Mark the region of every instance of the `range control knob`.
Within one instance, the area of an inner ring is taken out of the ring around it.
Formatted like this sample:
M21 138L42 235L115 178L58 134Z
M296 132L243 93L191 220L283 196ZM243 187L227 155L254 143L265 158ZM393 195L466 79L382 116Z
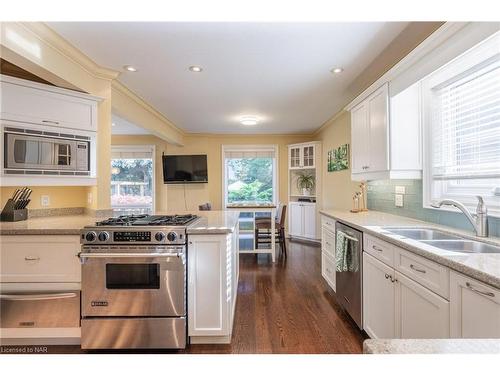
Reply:
M155 234L155 238L158 242L162 242L165 238L165 234L162 232L158 232Z
M110 236L108 232L100 232L98 235L99 242L100 241L106 241L108 240Z
M171 242L175 241L177 238L177 234L174 232L169 232L167 235L167 239Z
M88 232L85 236L85 240L89 242L92 242L96 240L97 236L95 232Z

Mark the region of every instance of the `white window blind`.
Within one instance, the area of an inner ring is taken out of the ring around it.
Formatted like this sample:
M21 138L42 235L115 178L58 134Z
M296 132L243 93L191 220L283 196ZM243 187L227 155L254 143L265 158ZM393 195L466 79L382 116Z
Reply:
M432 125L432 175L434 179L448 180L465 179L488 179L500 177L500 61L495 61L461 78L450 84L434 89L435 98L434 103Z

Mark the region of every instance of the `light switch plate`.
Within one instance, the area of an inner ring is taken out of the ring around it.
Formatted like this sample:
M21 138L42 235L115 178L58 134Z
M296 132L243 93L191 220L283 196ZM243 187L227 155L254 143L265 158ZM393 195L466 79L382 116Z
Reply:
M395 206L398 207L403 207L403 195L401 194L396 194L395 197Z
M93 200L93 196L91 192L89 192L87 196L87 202L88 204L92 204Z
M44 206L45 207L50 205L50 196L48 195L42 195L41 198L41 206Z
M398 194L405 194L405 186L395 186L395 193Z

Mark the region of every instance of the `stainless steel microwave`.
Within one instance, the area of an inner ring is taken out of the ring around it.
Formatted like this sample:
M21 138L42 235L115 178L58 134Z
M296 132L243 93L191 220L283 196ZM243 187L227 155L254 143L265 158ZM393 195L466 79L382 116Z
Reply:
M39 174L50 175L65 175L90 176L90 153L91 141L89 136L60 133L55 132L21 128L5 127L3 132L4 136L4 173L12 175L28 174L33 175Z

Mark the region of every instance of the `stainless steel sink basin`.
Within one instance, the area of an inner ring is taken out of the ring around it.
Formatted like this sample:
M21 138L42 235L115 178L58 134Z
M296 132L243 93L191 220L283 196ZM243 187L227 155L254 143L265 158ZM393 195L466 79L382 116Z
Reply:
M436 240L427 241L425 240L420 242L442 249L456 252L467 253L500 253L500 247L476 241L468 240Z
M459 240L462 238L457 236L453 235L437 230L422 228L392 228L388 227L383 229L393 234L399 235L408 238L421 241L422 240Z

